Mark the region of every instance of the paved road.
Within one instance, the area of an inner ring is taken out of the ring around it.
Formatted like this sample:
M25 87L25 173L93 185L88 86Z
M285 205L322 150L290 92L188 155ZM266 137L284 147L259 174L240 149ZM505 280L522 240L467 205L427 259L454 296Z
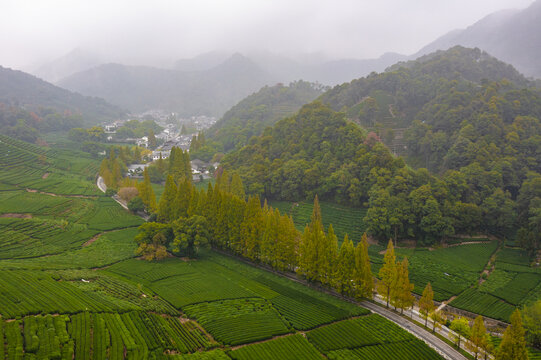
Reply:
M97 185L100 190L105 193L107 188L107 187L104 182L103 178L100 176L98 176L97 181Z
M107 189L107 187L104 182L103 178L100 176L98 176L97 181L97 186L101 191L105 193ZM118 195L113 195L115 196L110 197L126 210L130 211L126 203L120 199ZM138 215L146 221L148 221L149 217L148 215L142 213Z
M467 360L464 356L451 346L428 331L420 327L390 310L387 309L373 303L364 300L360 305L384 317L397 324L411 333L424 341L437 351L440 355L449 360Z

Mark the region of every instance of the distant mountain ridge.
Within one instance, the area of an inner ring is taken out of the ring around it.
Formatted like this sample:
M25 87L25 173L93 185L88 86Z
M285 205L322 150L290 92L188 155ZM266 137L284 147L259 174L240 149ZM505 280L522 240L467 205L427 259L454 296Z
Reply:
M117 105L135 112L158 108L188 116L198 114L219 116L241 99L257 90L265 84L273 82L272 77L247 58L239 54L235 54L224 62L210 69L202 71L184 71L161 69L144 66L128 66L117 64L107 64L69 76L58 83L62 87L88 95L101 97Z
M41 108L53 108L60 112L68 111L79 114L80 112L86 124L95 124L101 121L113 119L123 115L125 113L121 108L114 106L99 98L84 96L58 87L29 74L16 70L5 68L0 66L0 102L8 105L12 105L30 110Z
M424 47L412 57L414 58L438 50L445 50L456 45L461 45L467 47L477 47L487 52L501 60L510 63L527 76L541 78L541 63L539 59L541 55L541 13L541 0L537 0L527 8L522 10L504 10L489 15L464 30L455 30L439 38Z
M99 56L88 51L78 48L76 48L67 54L42 65L38 68L30 72L38 77L48 82L55 83L61 79L78 72L83 71L98 66L103 62Z

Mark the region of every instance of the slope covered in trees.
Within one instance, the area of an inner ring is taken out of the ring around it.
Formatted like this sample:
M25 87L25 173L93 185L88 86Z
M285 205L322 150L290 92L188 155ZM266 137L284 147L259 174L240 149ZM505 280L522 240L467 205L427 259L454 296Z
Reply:
M425 169L414 170L406 165L401 158L394 157L372 132L367 135L363 129L347 119L345 113L337 113L319 102L307 105L294 116L283 120L241 149L226 156L223 165L236 170L241 174L249 192L262 194L269 199L299 200L312 197L316 194L326 199L358 206L368 205L367 222L369 231L378 238L414 238L427 244L457 233L488 232L507 236L520 227L519 239L526 248L532 250L538 246L538 225L539 171L539 147L535 145L539 135L539 120L533 116L521 115L520 111L535 111L538 95L531 90L511 91L525 102L516 101L508 118L515 118L511 124L494 131L500 136L489 143L474 130L470 130L472 140L479 142L477 149L465 149L475 156L457 164L438 177L434 177ZM477 120L489 117L490 109L478 102ZM525 141L515 141L515 147L506 143L519 136L505 132L514 128L526 137ZM497 102L492 85L487 84L484 92L492 102ZM493 129L500 122L489 122L484 125L479 121L475 123L478 129ZM533 104L527 107L526 97ZM467 129L473 126L462 125Z
M279 120L287 116L293 115L303 105L312 101L322 93L322 87L315 84L302 81L298 81L285 86L279 84L271 87L265 86L257 92L244 99L227 111L221 119L208 130L208 134L211 139L223 144L223 150L227 152L237 147L244 146L252 136L260 135L266 127L274 125Z
M94 125L100 121L113 119L122 115L123 111L119 108L108 103L102 99L84 96L58 87L44 81L26 73L5 68L0 66L0 103L6 104L6 106L13 106L22 108L28 111L37 111L44 108L52 109L61 114L75 114L80 115L87 125Z

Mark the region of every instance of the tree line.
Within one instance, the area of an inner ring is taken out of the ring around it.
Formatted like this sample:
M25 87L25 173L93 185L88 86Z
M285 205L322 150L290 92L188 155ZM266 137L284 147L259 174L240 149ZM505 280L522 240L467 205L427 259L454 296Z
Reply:
M402 313L415 305L415 297L411 294L414 286L409 280L408 260L405 256L400 262L395 255L393 241L389 241L385 252L383 265L379 271L376 283L371 270L367 237L365 233L356 246L346 235L340 247L331 224L326 232L323 226L319 201L316 195L310 222L301 233L295 228L292 218L261 202L258 196L249 196L246 201L241 179L237 174L224 171L213 187L210 183L206 190L198 191L192 183L184 177L177 185L172 176L168 176L164 192L157 205L156 221L144 223L135 239L138 244L137 254L148 260L158 260L167 256L169 251L178 256L195 257L201 248L212 246L269 266L280 271L293 271L305 279L333 289L341 294L359 299L372 297L375 289L387 302L387 306L391 306ZM507 328L499 348L495 350L481 316L475 319L471 327L467 319L458 316L449 324L443 313L435 309L432 286L428 283L418 303L420 313L425 319L425 327L430 317L432 321L432 332L446 322L457 335L455 340L458 348L462 338L467 339L466 347L474 353L475 357L495 352L497 359L525 359L526 349L525 331L518 309L511 318L511 325ZM540 317L529 315L529 331L535 336L535 324Z

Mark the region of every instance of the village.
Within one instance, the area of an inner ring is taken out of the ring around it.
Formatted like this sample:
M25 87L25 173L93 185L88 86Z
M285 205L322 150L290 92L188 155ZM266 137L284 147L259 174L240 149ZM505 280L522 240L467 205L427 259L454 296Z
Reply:
M149 120L150 119L163 129L160 133L154 134L157 146L153 149L150 143L148 135L140 137L130 137L120 138L117 136L117 130L123 127L128 120L124 119L105 124L102 124L108 142L132 144L151 150L146 157L143 158L146 162L138 164L132 164L128 166L126 176L133 178L142 178L143 170L156 160L169 158L172 148L176 147L185 151L189 151L192 138L200 132L209 128L216 122L216 118L202 115L185 118L180 118L174 113L166 113L161 110L152 110L144 113L131 116L131 119ZM194 182L201 181L211 178L215 170L219 167L219 162L206 162L199 159L191 159L191 165Z

